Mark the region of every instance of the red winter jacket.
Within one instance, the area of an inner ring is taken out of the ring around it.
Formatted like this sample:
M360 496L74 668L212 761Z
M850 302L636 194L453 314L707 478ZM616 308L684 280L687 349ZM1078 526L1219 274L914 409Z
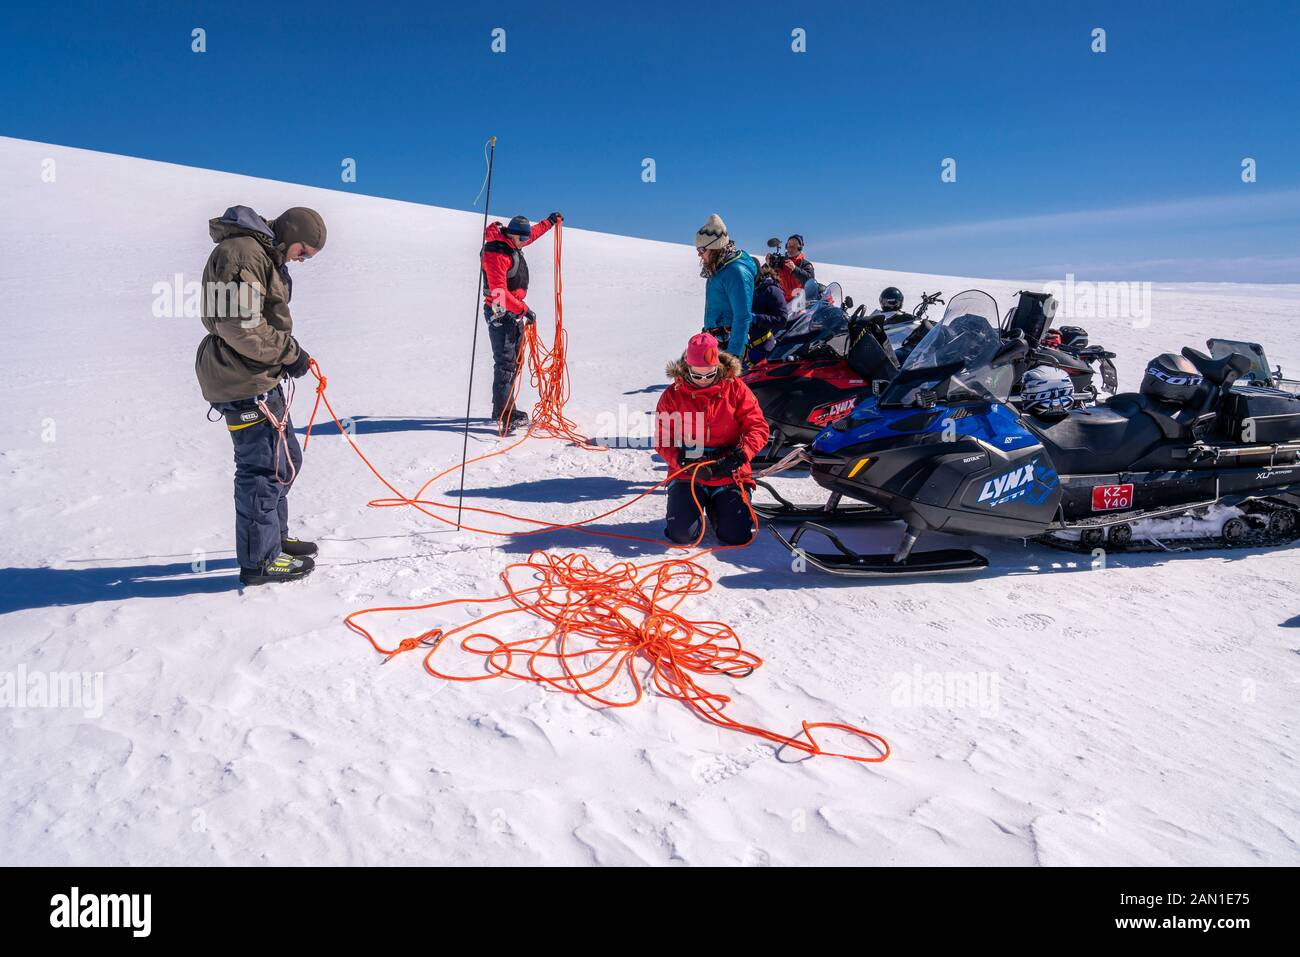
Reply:
M662 394L657 405L655 424L655 450L668 464L670 475L681 468L683 446L722 450L740 447L750 459L768 443L769 426L752 391L740 378L740 361L726 352L720 355L722 377L709 386L697 389L688 382L684 359L670 364L667 371L674 380ZM721 486L736 481L744 483L752 481L750 465L746 462L733 476L700 481L702 485ZM689 480L690 472L681 475L680 480Z
M795 257L791 257L786 259L782 268L777 271L777 277L783 290L787 303L793 300L798 293L803 290L808 280L814 278L814 271L812 263L806 260L804 254L800 253Z
M484 272L484 302L490 306L498 304L504 309L518 315L525 313L528 308L525 302L529 281L527 264L521 252L505 235L499 222L492 222L485 231L482 264ZM549 220L543 219L533 225L530 235L523 245L527 246L549 231L552 225Z

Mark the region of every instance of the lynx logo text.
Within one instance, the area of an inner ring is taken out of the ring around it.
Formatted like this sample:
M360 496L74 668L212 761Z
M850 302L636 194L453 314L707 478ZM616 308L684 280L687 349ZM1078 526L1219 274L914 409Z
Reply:
M1009 472L998 476L985 482L977 501L990 506L995 506L1022 496L1034 480L1034 470L1036 460Z
M58 894L51 898L50 925L55 928L130 928L134 937L149 937L151 930L151 894L82 894L75 885L68 894Z

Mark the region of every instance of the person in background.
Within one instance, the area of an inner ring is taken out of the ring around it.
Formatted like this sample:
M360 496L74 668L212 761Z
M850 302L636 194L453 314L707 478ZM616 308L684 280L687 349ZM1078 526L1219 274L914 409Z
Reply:
M656 410L656 451L667 463L670 476L686 468L669 483L665 536L677 544L692 544L701 534L699 500L718 540L727 546L750 542L756 530L745 492L753 487L750 459L767 445L770 428L752 391L740 378L740 361L735 357L719 350L717 338L704 332L690 338L684 355L666 367L672 382L661 395ZM691 470L691 463L711 462Z
M494 371L492 386L492 417L501 423L502 434L509 434L528 422L527 414L511 407L511 390L515 375L519 344L523 325L535 322L535 315L525 302L529 284L528 266L521 249L538 239L564 218L559 212L554 212L534 225L524 215L515 216L504 226L499 222L490 223L485 231L481 260L484 285L484 312L493 353Z
M771 253L768 257L769 263L773 268L782 288L787 303L791 301L804 289L807 282L815 277L813 264L805 258L803 251L804 245L803 237L798 234L793 234L787 238L784 254Z
M758 268L756 261L746 252L738 249L730 238L725 224L717 214L711 214L705 224L696 233L695 244L701 264L701 276L706 279L703 330L727 342L727 351L734 356L743 357L747 350L752 319L752 300Z
M775 338L788 323L788 305L782 288L771 265L765 262L760 266L759 277L754 289L752 308L753 319L751 327L747 362L753 364L767 357L775 342Z
M288 537L287 495L302 463L301 451L290 421L281 379L302 377L309 369L310 357L292 334L293 321L288 308L293 285L286 264L313 258L326 244L326 227L319 212L297 206L268 221L246 206L235 206L209 222L209 236L215 244L202 275L204 337L196 352L195 369L203 398L224 417L234 446L235 539L241 585L256 585L297 580L313 571L317 545Z

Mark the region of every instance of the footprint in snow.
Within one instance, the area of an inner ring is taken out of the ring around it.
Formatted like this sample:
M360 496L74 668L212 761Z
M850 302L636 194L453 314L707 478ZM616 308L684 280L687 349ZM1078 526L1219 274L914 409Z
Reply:
M764 747L757 745L750 745L735 754L717 754L698 761L692 766L691 773L692 779L701 784L714 785L721 783L743 772L763 758L766 752Z
M1022 615L1017 619L1018 625L1022 628L1027 630L1040 631L1045 629L1054 623L1054 618L1044 614L1031 613Z

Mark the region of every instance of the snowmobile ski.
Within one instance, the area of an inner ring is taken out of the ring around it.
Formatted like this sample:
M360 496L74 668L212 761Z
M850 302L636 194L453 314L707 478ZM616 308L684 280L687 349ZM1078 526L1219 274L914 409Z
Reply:
M875 506L864 503L841 504L842 494L833 492L824 504L805 504L792 502L782 495L769 483L763 480L756 480L756 484L766 490L775 500L775 504L751 500L755 513L769 521L781 521L785 520L802 521L815 518L819 522L836 524L894 520L894 516Z
M847 577L894 577L965 573L979 571L988 566L988 560L982 555L969 549L946 549L918 552L911 551L917 536L910 528L900 548L893 554L864 555L850 548L830 529L812 522L804 522L788 540L773 526L768 529L788 551L822 571ZM836 548L836 553L814 553L805 551L798 545L804 534L813 530L830 541Z

